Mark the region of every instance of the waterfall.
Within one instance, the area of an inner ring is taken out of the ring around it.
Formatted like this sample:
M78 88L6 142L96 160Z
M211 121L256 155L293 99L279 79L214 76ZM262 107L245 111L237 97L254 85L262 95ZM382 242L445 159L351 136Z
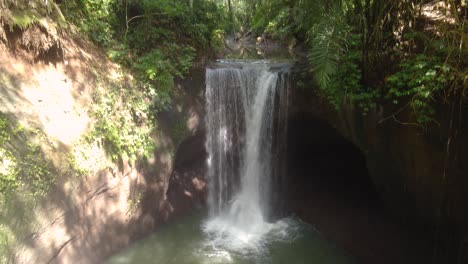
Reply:
M206 70L206 117L207 135L206 146L209 156L207 161L208 165L209 194L208 201L210 218L205 227L208 233L213 234L217 243L236 248L250 246L258 246L266 234L277 228L278 224L273 222L275 207L280 206L281 181L283 170L281 155L285 149L288 79L287 69L272 70L273 66L278 66L265 61L253 62L237 62L218 63L216 68Z

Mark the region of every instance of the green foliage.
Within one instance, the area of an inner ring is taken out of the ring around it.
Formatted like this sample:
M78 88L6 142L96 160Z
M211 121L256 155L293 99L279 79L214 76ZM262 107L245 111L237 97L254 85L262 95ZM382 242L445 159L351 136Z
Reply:
M157 49L154 49L138 59L134 67L140 74L141 86L144 93L151 102L149 116L152 117L156 114L167 109L170 105L171 101L171 90L173 87L174 81L174 77L183 77L188 71L191 68L195 54L193 48L186 46L181 46L172 44L165 47L165 51Z
M179 1L161 0L155 1L130 1L128 6L120 5L118 8L120 14L127 14L129 23L128 38L131 48L134 48L137 53L145 53L152 49L157 48L163 50L163 46L170 44L182 43L186 46L201 48L207 47L215 30L224 30L226 26L225 20L226 18L225 13L216 4L211 1L201 0L194 2L192 7L189 6L188 1L178 0Z
M171 102L173 82L175 77L183 77L190 69L196 56L196 50L200 51L207 47L212 46L220 47L224 40L224 14L214 2L204 0L194 1L192 7L188 6L188 1L177 1L159 0L157 1L130 1L128 6L118 6L118 14L128 12L128 21L132 20L126 33L126 45L112 53L113 57L122 61L134 71L141 84L141 90L150 102L148 116L152 117L156 114L167 109Z
M95 96L95 103L92 114L97 120L92 130L86 137L89 143L97 141L105 150L107 154L113 161L117 161L124 156L128 156L131 160L135 160L140 157L150 157L154 148L154 142L150 136L152 129L151 124L146 124L148 109L148 103L141 92L135 90L134 88L125 86L125 84L103 82L106 88L97 92Z
M268 36L282 40L292 35L299 39L305 31L310 48L307 57L314 78L322 92L337 109L341 106L344 100L358 106L363 114L367 114L379 103L390 100L396 104L409 101L418 123L427 123L433 120L435 111L433 103L437 100L436 96L453 85L457 77L459 83L463 83L458 76L464 71L458 71L453 67L461 62L450 58L451 55L462 49L463 45L454 46L458 39L454 40L426 31L418 31L415 27L417 13L414 1L399 2L395 1L310 1L293 0L291 1L271 1L260 3L253 21L253 26ZM399 61L399 71L387 78L387 86L382 79L392 71L394 61ZM374 64L389 63L388 67L377 67L373 70ZM432 54L431 58L422 53Z
M77 174L78 177L82 177L86 176L89 172L88 168L84 167L77 159L76 155L72 154L69 154L67 157L68 169L69 169ZM82 158L85 155L81 155ZM86 157L85 157L83 158L88 158Z
M286 8L284 4L278 1L270 1L272 2L267 2L261 5L258 5L256 9L255 15L253 16L251 28L259 34L265 31L265 29L269 26L270 22L274 20L282 10L284 8Z
M49 0L51 1L39 0L0 0L0 7L3 8L12 10L13 9L25 10L28 9L34 9L40 11L45 14L46 13L50 13L53 8L54 2L55 1Z
M173 77L183 77L191 67L195 55L193 47L171 44L164 47L165 50L153 49L149 52L138 59L135 68L139 72L143 73L143 77L148 81L157 81L161 87L165 87L172 86L173 81Z
M364 115L374 108L377 100L381 97L378 89L371 87L362 84L362 74L360 66L361 58L361 36L357 34L349 35L347 52L340 57L338 68L330 80L328 85L324 88L322 90L332 104L338 109L341 107L342 102L346 99L350 100L358 106Z
M402 100L406 100L410 98L410 103L417 119L418 123L424 124L433 121L435 112L432 104L435 100L434 96L439 92L445 89L455 78L453 69L439 58L433 56L429 57L424 54L419 54L411 58L400 63L398 71L387 78L388 91L385 97L397 105Z
M9 256L13 255L9 246L12 243L9 241L13 240L14 236L10 230L6 227L2 225L0 225L0 263L8 263Z
M34 214L34 208L38 205L37 197L31 196L29 192L20 189L15 192L10 194L8 197L4 197L5 195L0 196L0 204L2 207L0 214L0 263L14 263L14 256L18 253L16 249L21 245L22 240L33 233L30 227L37 225L38 221Z
M324 13L319 23L312 28L309 34L310 34L312 39L310 51L308 55L308 59L314 73L314 77L320 88L326 90L329 85L331 80L337 72L341 56L345 53L347 42L347 36L350 30L350 29L346 22L343 18L343 14L340 9L334 8L328 13Z
M38 22L40 17L34 12L32 12L28 10L14 10L12 13L11 20L12 22L10 28L12 28L15 26L19 27L21 29L25 29L35 23Z
M0 193L6 193L16 189L20 186L20 182L18 178L19 171L16 159L11 152L1 147L0 152L0 162L1 160L0 169ZM3 145L4 140L0 138L0 140Z
M221 29L217 29L212 32L211 41L210 39L211 44L215 51L221 51L225 46L225 38L226 34L224 30Z
M302 40L306 37L306 33L314 26L323 15L323 10L328 10L330 6L334 6L337 1L332 1L318 0L314 1L298 0L285 1L277 0L271 1L253 1L255 4L255 13L253 16L252 21L248 20L240 20L245 22L244 26L250 27L258 34L265 34L278 40L282 41L293 38L297 38ZM244 12L252 12L252 5L249 5L249 9Z
M169 16L177 16L179 15L186 10L187 7L184 2L180 1L157 0L156 0L145 0L141 1L132 1L129 3L134 4L140 3L144 10L151 12L155 11L159 11Z
M139 192L134 198L128 200L128 208L126 213L127 215L131 215L135 213L140 205L143 198L143 194Z
M71 0L69 1L65 1L62 5L62 9L65 15L73 24L77 25L81 32L87 35L95 42L103 46L109 46L115 33L113 25L117 19L113 8L115 0Z
M11 194L20 189L30 194L31 196L38 197L46 194L52 184L56 180L51 171L52 166L46 159L39 146L31 142L32 138L42 136L40 132L35 130L27 129L15 124L4 115L0 113L0 194L3 199L7 199Z
M268 22L268 24L265 29L264 33L273 37L273 39L277 39L282 41L287 39L291 34L292 31L293 33L293 25L290 20L291 20L291 10L288 8L284 8L279 11L279 12L272 21Z
M12 32L17 29L23 30L33 25L43 26L46 31L51 26L63 26L65 21L64 17L53 0L48 1L40 0L0 0L0 26L8 26Z
M362 84L362 72L360 66L362 54L362 51L360 50L362 37L358 34L351 33L348 36L346 49L339 57L336 61L336 69L327 82L326 86L320 86L323 93L334 106L337 110L341 107L344 100L348 100L357 105L363 114L365 115L376 106L376 102L381 98L381 93L379 89Z
M191 68L197 52L214 45L217 49L224 40L226 14L214 1L204 0L193 1L192 7L186 0L130 0L126 1L112 0L75 0L62 3L68 18L94 41L106 48L108 57L133 71L138 88L116 82L100 83L104 88L96 93L93 114L97 121L87 138L88 143L98 142L102 145L110 158L115 161L126 155L133 159L143 156L150 156L154 147L150 134L156 126L155 115L169 108L173 94L174 79L185 75ZM76 164L76 156L69 158L70 166L80 170Z
M178 146L182 141L182 140L188 136L189 136L190 132L188 128L187 127L186 120L182 120L184 119L181 120L172 126L171 131L171 136L176 146Z
M116 43L113 45L107 50L107 54L108 58L115 62L116 62L128 68L131 68L132 64L130 49L129 48L126 44L122 43Z
M164 52L158 49L154 49L138 59L135 67L139 72L143 73L143 77L149 81L156 81L163 87L168 87L172 86L173 81L173 77L171 73L173 71L173 67L171 63L167 58Z

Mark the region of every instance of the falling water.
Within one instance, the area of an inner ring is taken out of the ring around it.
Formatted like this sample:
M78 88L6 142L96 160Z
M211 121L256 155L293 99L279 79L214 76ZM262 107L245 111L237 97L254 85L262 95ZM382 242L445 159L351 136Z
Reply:
M272 222L275 207L279 206L277 196L279 192L277 187L281 185L281 168L280 155L284 147L285 126L287 102L287 70L281 69L272 70L273 65L268 62L236 62L219 63L217 68L206 70L206 119L208 135L206 145L209 155L208 162L209 196L208 200L210 217L204 228L211 236L213 243L234 249L253 249L258 250L265 241L265 235L277 231L277 235L285 236L286 221Z
M108 264L139 263L216 264L244 264L249 263L268 264L292 263L290 264L319 263L348 264L352 262L332 244L322 240L314 228L293 217L282 218L276 209L281 208L283 184L281 175L285 175L285 167L282 162L285 151L285 144L288 97L288 64L276 64L265 61L225 61L206 71L206 109L208 164L209 188L209 216L206 220L203 213L183 218L162 229L156 234L136 244L124 252L110 259Z

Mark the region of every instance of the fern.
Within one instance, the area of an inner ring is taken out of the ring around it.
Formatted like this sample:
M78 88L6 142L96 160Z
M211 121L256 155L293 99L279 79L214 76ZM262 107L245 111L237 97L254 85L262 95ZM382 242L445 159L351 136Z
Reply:
M308 55L308 59L314 73L314 77L321 89L327 89L331 79L337 71L341 55L345 52L347 43L346 36L350 29L343 17L342 11L337 6L328 12L324 12L318 23L313 27L309 33L311 36L311 42L312 46Z

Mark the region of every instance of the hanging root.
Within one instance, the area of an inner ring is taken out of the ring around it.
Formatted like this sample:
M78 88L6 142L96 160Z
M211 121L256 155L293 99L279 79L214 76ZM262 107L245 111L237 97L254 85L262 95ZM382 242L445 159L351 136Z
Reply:
M51 62L56 62L63 59L63 50L61 42L61 30L58 24L62 24L65 21L59 9L53 1L37 0L0 0L0 50L8 49L14 54L32 62L42 61Z

